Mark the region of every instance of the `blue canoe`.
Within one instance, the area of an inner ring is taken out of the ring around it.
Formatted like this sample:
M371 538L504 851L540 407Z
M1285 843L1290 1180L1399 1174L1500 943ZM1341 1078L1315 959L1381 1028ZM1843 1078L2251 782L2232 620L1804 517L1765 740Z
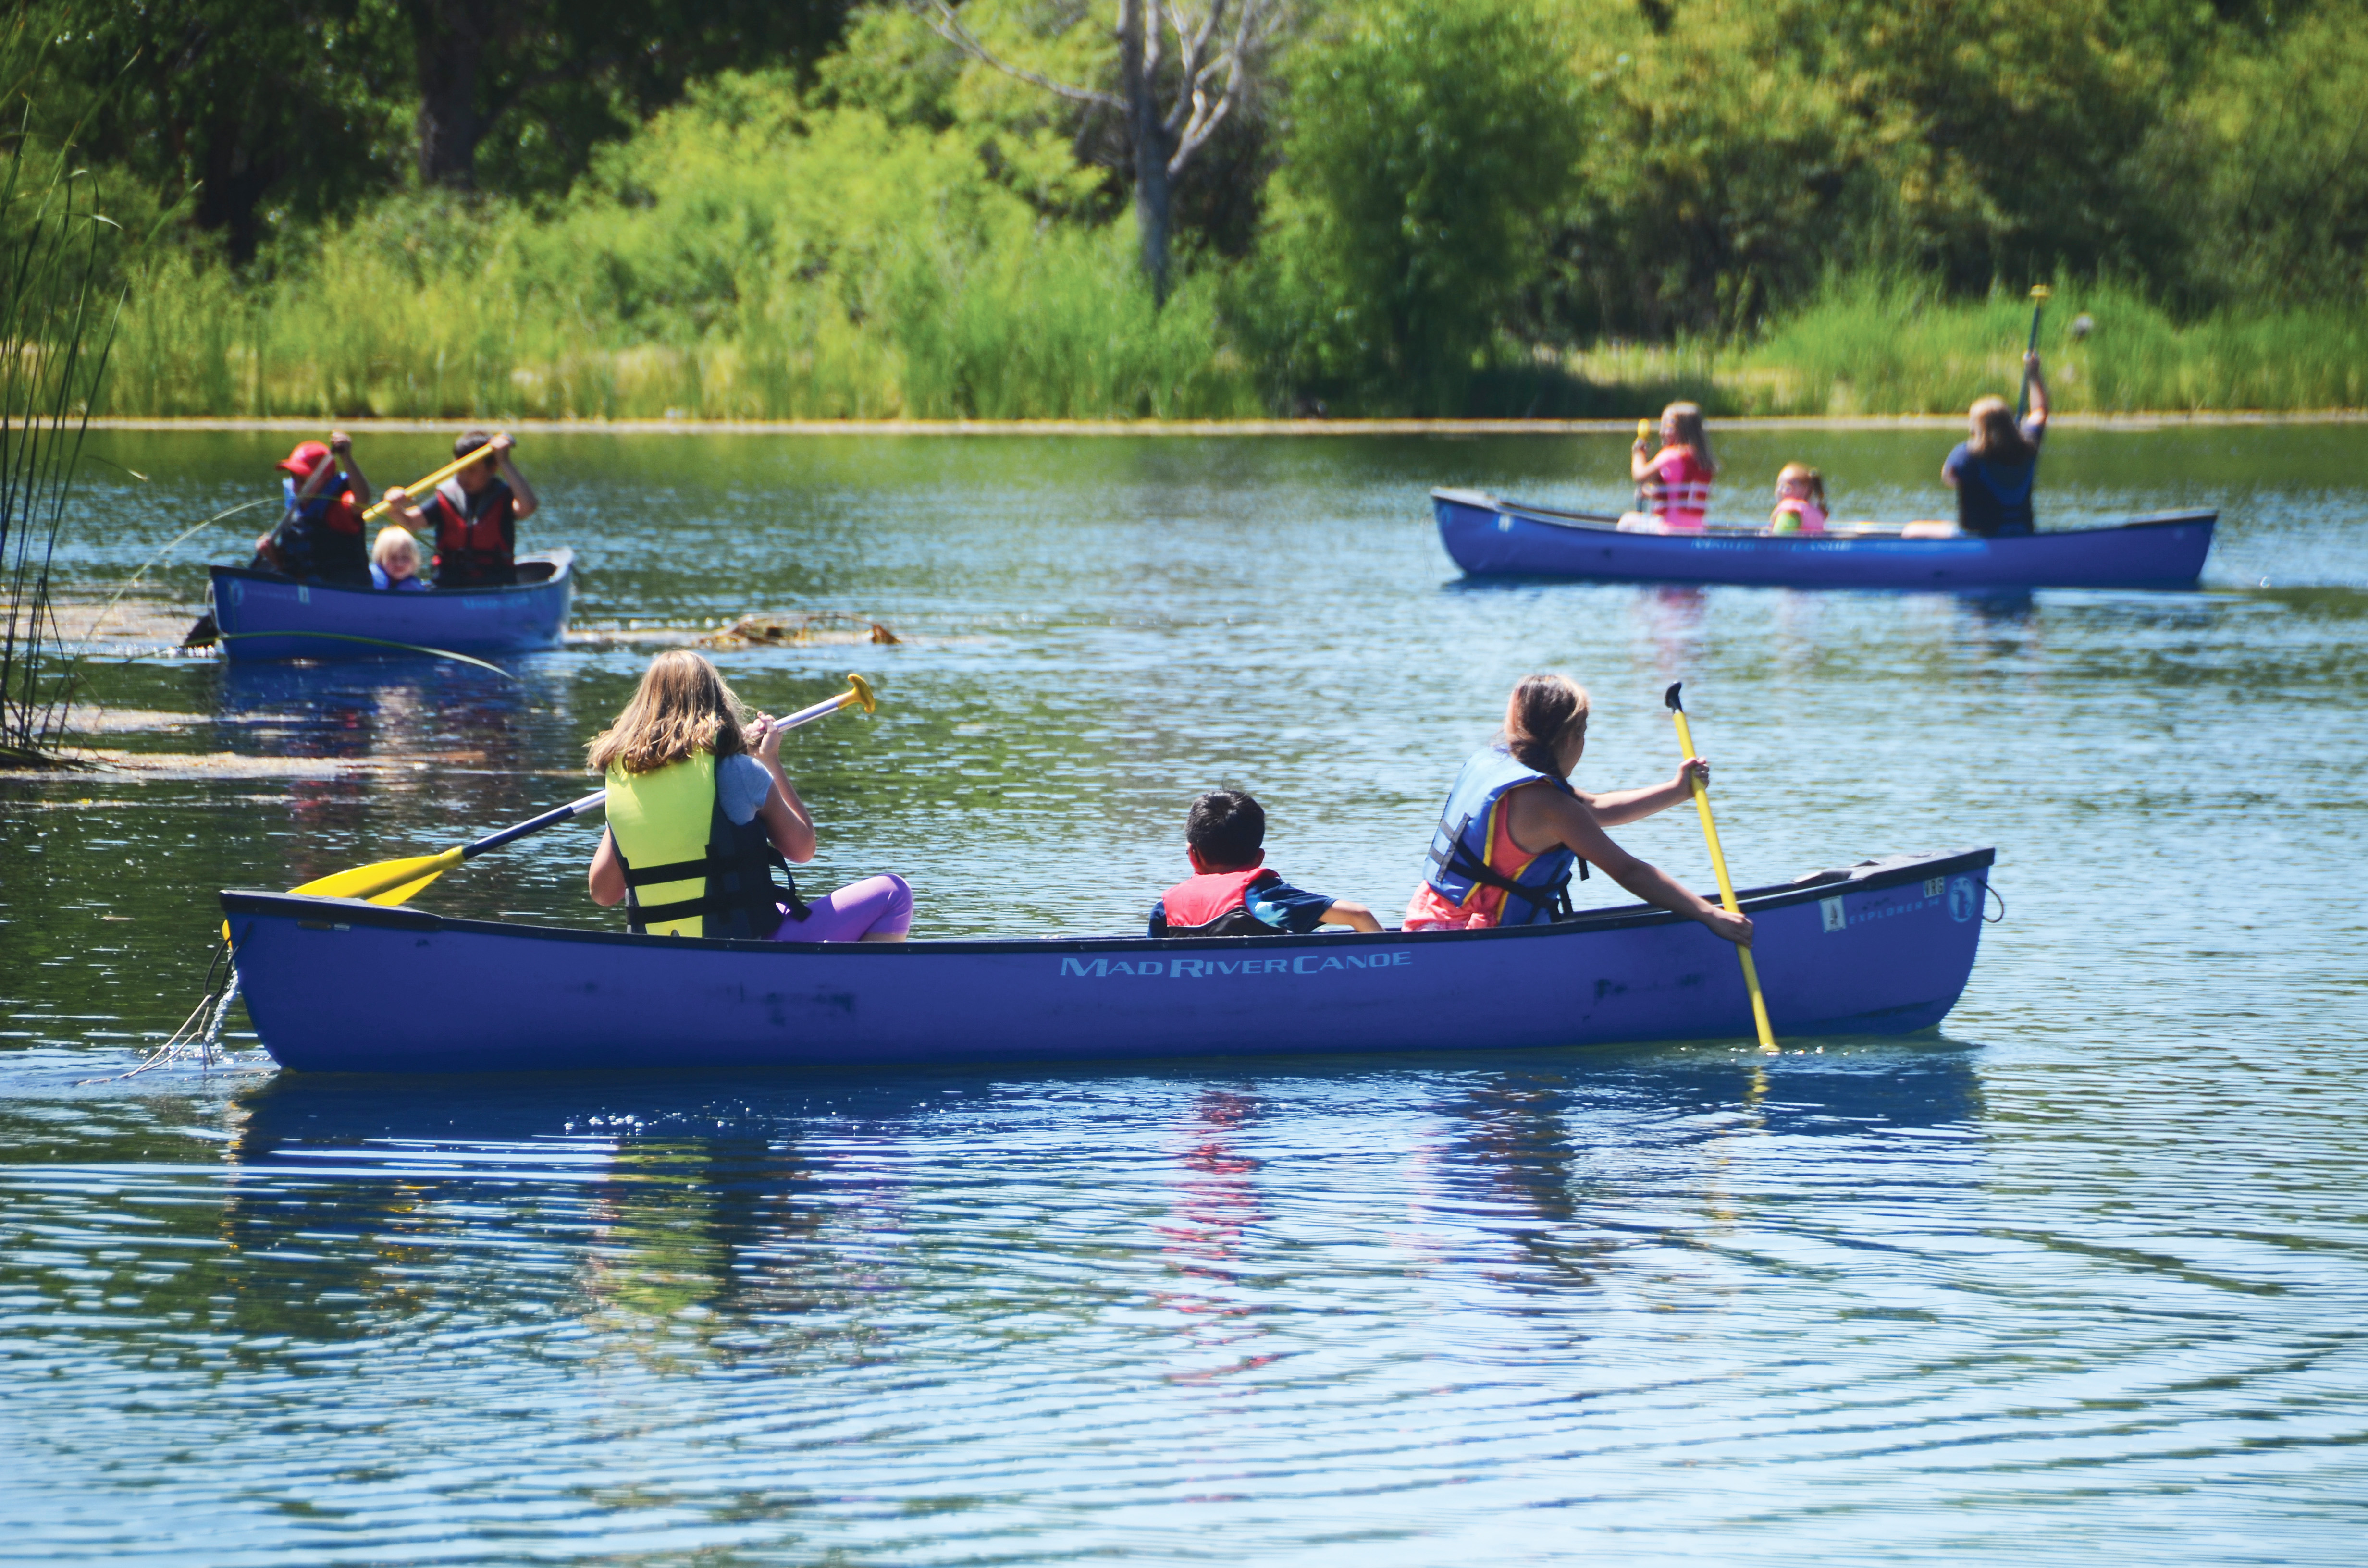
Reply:
M1552 510L1470 491L1438 488L1431 493L1442 543L1467 574L1574 577L1602 580L1874 588L2021 589L2040 587L2175 588L2196 583L2211 546L2217 512L2173 512L2109 525L2006 538L1902 539L1895 532L1774 535L1753 529L1709 528L1699 534L1622 533L1612 516Z
M241 661L371 657L423 649L478 655L529 652L558 647L564 640L575 585L572 551L564 548L518 559L518 583L510 586L400 593L296 582L271 573L216 566L211 570L212 614L226 658Z
M1749 1036L1753 1028L1734 949L1692 921L1642 905L1590 912L1552 926L1479 931L1199 939L1048 938L817 945L652 937L443 918L426 911L264 892L222 893L247 1011L268 1051L291 1070L375 1073L996 1063L1388 1051L1430 1052ZM1904 1034L1936 1026L1957 1002L1975 960L1992 850L1980 848L1864 863L1744 894L1771 1019L1781 1035ZM387 976L434 974L388 1006Z

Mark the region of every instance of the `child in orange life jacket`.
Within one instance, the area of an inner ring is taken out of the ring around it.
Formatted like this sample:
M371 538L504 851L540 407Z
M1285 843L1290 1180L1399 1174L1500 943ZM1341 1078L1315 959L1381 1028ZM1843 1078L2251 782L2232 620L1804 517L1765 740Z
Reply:
M1153 937L1304 934L1325 925L1342 925L1364 932L1380 932L1381 926L1366 906L1292 888L1263 864L1264 813L1258 803L1246 792L1223 790L1202 794L1192 805L1187 824L1187 855L1196 875L1167 891L1151 913L1148 933Z
M1682 402L1666 406L1659 424L1661 449L1648 458L1648 438L1640 432L1632 450L1632 478L1638 484L1641 511L1624 514L1618 525L1622 531L1654 532L1699 532L1704 526L1713 480L1718 472L1706 436L1702 411L1696 403Z
M1819 472L1802 463L1790 463L1781 471L1775 485L1776 504L1769 524L1770 533L1825 534L1827 517L1827 502Z
M533 515L539 505L535 493L510 460L514 438L473 429L455 439L455 459L483 450L486 459L468 465L416 506L403 486L391 487L385 495L391 509L434 540L435 586L440 589L505 585L516 583L516 524Z

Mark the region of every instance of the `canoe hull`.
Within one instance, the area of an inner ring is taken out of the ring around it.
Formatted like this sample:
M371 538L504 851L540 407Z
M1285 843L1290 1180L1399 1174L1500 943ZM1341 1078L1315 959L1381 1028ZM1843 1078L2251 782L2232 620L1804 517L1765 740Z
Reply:
M477 655L533 652L560 646L564 638L575 585L572 551L562 549L519 559L522 570L547 563L551 569L545 580L502 587L400 594L296 582L265 573L215 566L211 573L213 612L225 657L239 662L381 657L425 649Z
M1180 941L1121 938L802 945L668 938L443 919L422 911L234 890L223 893L247 1008L264 1045L282 1065L302 1071L429 1072L659 1069L1141 1060L1171 1057L1487 1050L1749 1035L1750 1017L1733 949L1695 923L1638 905L1547 928ZM1959 998L1977 951L1990 849L1889 860L1748 895L1770 1012L1779 1031L1796 1036L1908 1033L1939 1024ZM435 975L389 1006L386 975Z
M2199 577L2212 544L2216 512L2169 514L2101 528L2055 531L2013 538L1805 537L1713 530L1695 536L1618 532L1615 518L1551 512L1474 492L1439 490L1432 493L1437 523L1445 550L1467 574L1576 577L1599 580L1960 591L2046 587L2170 588L2192 586Z

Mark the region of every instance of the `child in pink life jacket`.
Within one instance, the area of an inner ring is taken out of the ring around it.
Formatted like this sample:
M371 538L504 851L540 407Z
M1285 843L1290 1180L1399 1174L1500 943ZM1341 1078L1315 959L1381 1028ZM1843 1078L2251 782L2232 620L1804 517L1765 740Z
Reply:
M1167 891L1151 913L1147 935L1156 937L1305 934L1323 925L1338 925L1371 933L1383 929L1366 906L1294 889L1263 865L1264 812L1258 803L1246 792L1224 790L1203 793L1193 802L1187 824L1187 855L1196 875Z
M1666 406L1659 424L1660 449L1648 457L1648 440L1640 433L1632 450L1632 478L1637 483L1641 511L1623 515L1618 526L1624 531L1660 532L1699 532L1703 527L1717 467L1708 442L1701 408L1693 403L1679 402Z
M1827 518L1827 502L1819 472L1801 463L1790 463L1781 471L1775 485L1776 504L1769 524L1770 533L1825 534Z

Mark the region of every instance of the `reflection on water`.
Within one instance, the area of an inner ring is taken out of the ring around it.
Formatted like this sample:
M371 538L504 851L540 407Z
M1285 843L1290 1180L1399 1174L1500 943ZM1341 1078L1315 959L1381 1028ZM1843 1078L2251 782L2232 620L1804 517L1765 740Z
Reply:
M908 642L720 653L740 689L779 712L870 677L882 711L801 731L785 759L823 826L821 881L894 869L916 885L921 932L1130 930L1181 869L1183 805L1220 783L1259 793L1274 865L1300 884L1401 908L1446 784L1522 673L1565 668L1594 693L1587 789L1659 782L1677 763L1662 688L1683 678L1738 880L1761 882L1893 850L1991 842L2011 907L1944 1033L1882 1046L1801 1040L1781 1060L1720 1048L1167 1066L1156 1071L315 1082L274 1074L244 1040L239 1071L87 1086L177 1024L203 974L213 888L276 884L462 841L582 792L582 744L622 704L647 651L597 644L513 661L514 682L450 663L111 669L106 700L196 720L141 744L356 764L344 776L0 783L0 1556L42 1561L1237 1561L2343 1562L2357 1553L2368 1289L2352 1062L2368 1038L2352 872L2368 804L2351 758L2368 744L2360 432L2224 432L2208 460L2171 439L2052 436L2059 504L2100 516L2217 502L2229 509L2207 593L1988 597L1459 583L1430 538L1423 487L1454 482L1580 503L1624 485L1624 442L544 442L545 516L581 552L587 620L842 609L893 623ZM540 835L440 881L421 908L603 926L582 887L597 822ZM1848 477L1854 511L1930 514L1937 456L1907 436L1737 434L1721 444L1731 472L1797 459ZM269 470L262 437L113 437L194 507ZM77 536L67 568L100 579L154 548L154 497L97 489L115 526ZM1619 830L1638 853L1705 881L1699 825L1677 811ZM393 970L373 1002L396 1010L450 975Z

